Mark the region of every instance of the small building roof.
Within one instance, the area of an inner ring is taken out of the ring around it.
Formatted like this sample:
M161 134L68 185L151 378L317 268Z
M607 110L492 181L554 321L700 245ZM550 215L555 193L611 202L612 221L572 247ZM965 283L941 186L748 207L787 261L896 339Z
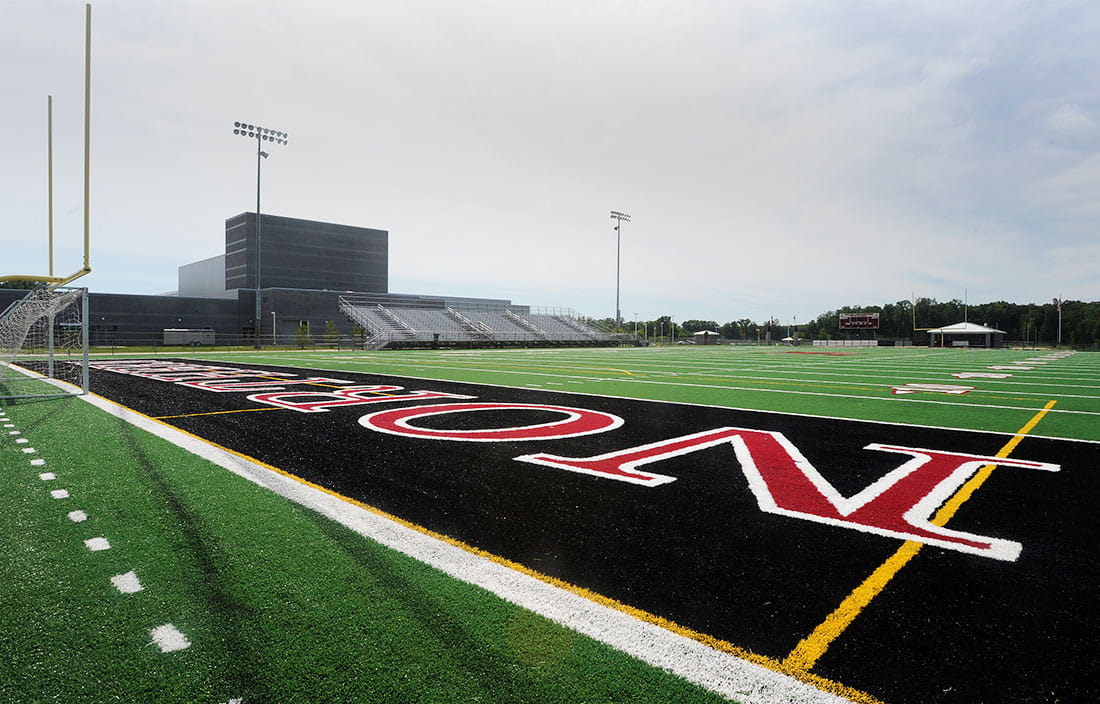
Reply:
M929 329L929 333L956 335L974 335L997 334L1008 334L1004 331L973 323L965 322L961 322L939 328Z

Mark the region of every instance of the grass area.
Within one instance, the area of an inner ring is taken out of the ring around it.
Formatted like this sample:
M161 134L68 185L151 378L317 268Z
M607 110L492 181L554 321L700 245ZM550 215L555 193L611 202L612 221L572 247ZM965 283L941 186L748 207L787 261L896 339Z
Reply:
M76 399L1 406L10 421L48 463L37 467L9 437L1 441L0 526L4 637L0 649L0 702L66 701L225 702L238 697L247 702L712 702L724 699L377 544ZM165 654L151 642L150 629L170 622L193 644L185 649ZM112 586L111 577L133 571L145 589L124 595ZM106 537L111 549L92 553L82 541ZM73 523L66 514L83 510L88 520ZM64 488L69 498L52 499L50 491ZM38 478L47 470L55 479Z

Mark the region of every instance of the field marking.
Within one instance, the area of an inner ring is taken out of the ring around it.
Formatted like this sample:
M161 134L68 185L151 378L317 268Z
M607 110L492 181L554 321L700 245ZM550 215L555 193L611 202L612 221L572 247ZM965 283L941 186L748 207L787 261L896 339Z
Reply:
M787 668L778 660L759 655L592 592L541 573L387 513L100 396L92 393L80 398L105 411L298 504L316 511L357 533L410 556L457 579L482 588L502 598L643 661L743 704L839 704L846 702L881 704L874 696L809 672Z
M127 594L137 593L144 589L134 570L126 573L117 575L110 578L113 585L120 593Z
M800 641L783 662L792 669L810 671L833 643L909 561L919 553L924 544L908 540L899 549L848 595L834 611L805 638ZM958 510L991 475L996 465L986 464L943 505L931 521L935 525L943 527ZM994 456L1006 459L1029 432L1040 422L1056 403L1053 399L1023 426Z
M194 413L175 415L151 417L156 420L160 420L215 415L250 412L280 410L285 410L287 409L276 407L267 406L265 407L241 409Z
M165 653L181 650L188 648L191 644L184 634L171 624L165 624L155 628L150 631L150 635L154 643Z
M84 543L89 550L94 552L103 551L110 549L109 541L105 538L101 537L96 537L85 540Z

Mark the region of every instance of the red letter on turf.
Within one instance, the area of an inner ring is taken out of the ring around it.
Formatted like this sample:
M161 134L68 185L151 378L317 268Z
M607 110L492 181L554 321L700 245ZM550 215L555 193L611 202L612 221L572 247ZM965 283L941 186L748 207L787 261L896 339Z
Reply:
M482 403L441 404L388 410L365 415L359 419L359 423L369 429L390 434L433 439L482 442L519 441L542 439L558 439L600 433L620 427L623 422L621 418L612 414L572 407L536 404L486 402ZM557 421L532 425L466 430L450 430L425 428L412 425L411 421L417 418L437 415L483 411L504 411L508 410L531 411L547 411L565 414L567 418Z
M397 391L401 391L404 387L385 385L346 387L329 392L315 391L281 392L255 394L247 396L249 400L307 413L326 412L328 408L369 404L375 403L436 398L454 398L465 399L473 397L440 392L426 391L414 391L403 394L377 395Z
M865 449L909 455L910 459L853 496L845 498L818 471L783 434L776 432L726 427L588 458L571 458L542 454L523 455L516 460L653 487L676 480L672 477L639 471L636 467L729 442L761 510L765 512L934 545L1003 560L1016 560L1022 547L1016 542L952 530L931 523L932 514L984 465L997 465L1053 471L1060 469L1056 464L871 443Z

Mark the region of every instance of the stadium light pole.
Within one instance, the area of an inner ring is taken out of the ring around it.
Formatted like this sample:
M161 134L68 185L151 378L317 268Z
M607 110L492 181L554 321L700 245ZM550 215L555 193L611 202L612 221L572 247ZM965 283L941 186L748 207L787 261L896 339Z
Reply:
M262 150L263 142L271 142L283 145L287 144L288 138L287 133L255 125L236 121L234 125L233 134L256 140L257 146L256 212L256 263L255 286L255 312L254 316L255 334L254 349L260 349L261 345L260 331L261 327L261 221L260 200L261 168L262 158L266 158L270 155Z
M630 222L631 215L617 211L610 211L610 218L617 221L614 229L617 234L617 253L616 276L616 329L621 328L620 292L621 252L621 226L622 222Z

